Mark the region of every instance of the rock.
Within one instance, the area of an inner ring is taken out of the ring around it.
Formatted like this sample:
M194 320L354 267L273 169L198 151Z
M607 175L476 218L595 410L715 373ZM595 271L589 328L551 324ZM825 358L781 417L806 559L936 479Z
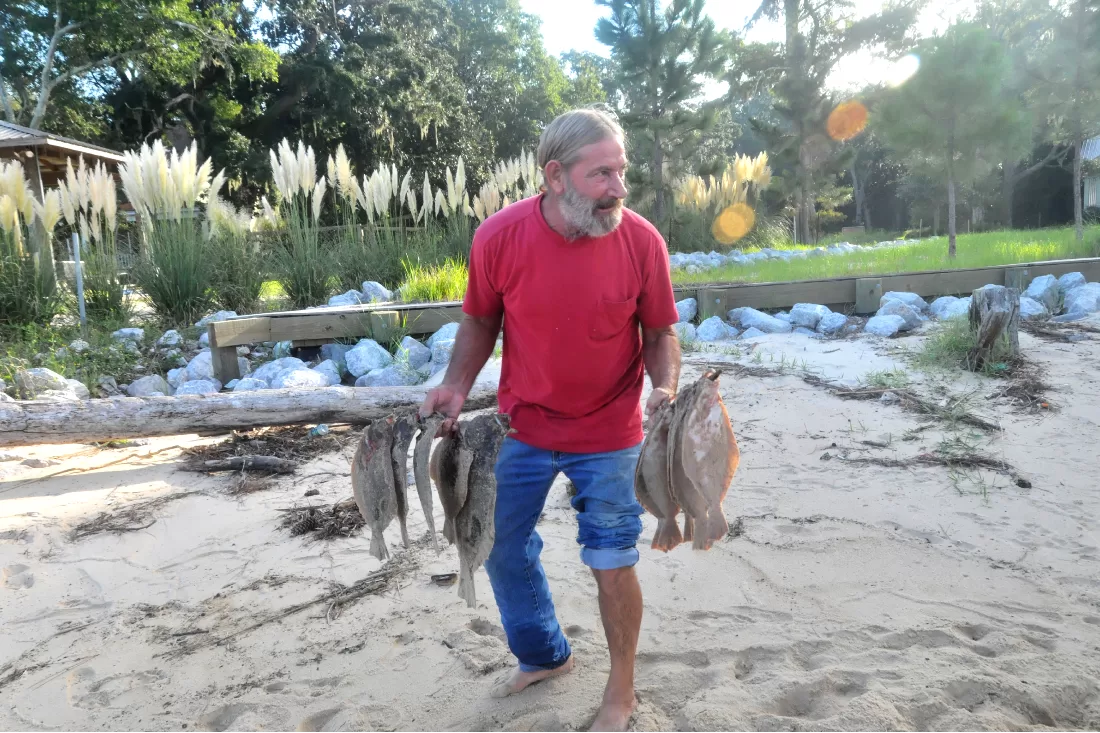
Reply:
M201 348L209 348L209 331L205 331L199 336L198 343Z
M64 361L69 359L70 355L70 350L66 347L61 347L55 352L54 356L56 360L60 361Z
M251 362L245 357L238 356L237 359L239 372L242 377L250 374L252 370L251 367Z
M768 334L755 327L750 327L741 333L741 339L747 339L761 337L768 335Z
M129 341L139 343L143 341L144 337L144 329L140 328L124 328L115 331L110 335L117 341Z
M331 360L324 360L311 370L323 375L326 378L328 386L333 386L341 383L341 373L336 363Z
M809 329L816 329L821 320L831 313L830 309L822 305L814 304L798 303L790 310L789 321L793 327L801 327Z
M62 391L67 389L67 384L64 377L49 369L40 367L17 371L14 377L16 395L22 399L32 399L41 393L50 390Z
M188 373L189 380L213 380L215 377L212 362L212 355L209 349L198 353L188 364L186 368Z
M416 370L400 364L395 364L385 368L373 370L367 374L358 378L355 383L355 387L380 387L413 386L420 382L421 376Z
M701 323L696 330L696 337L699 341L706 342L710 342L733 339L738 335L738 331L726 323L718 316L712 316Z
M939 319L944 319L948 308L949 308L961 299L953 296L943 296L934 300L930 306L930 313L935 317Z
M434 374L449 363L451 359L455 342L453 339L437 341L432 347L431 352L431 357L432 373Z
M892 291L884 294L880 300L880 310L889 300L896 300L908 305L918 313L922 313L928 310L929 305L922 297L915 293L907 292Z
M906 331L921 327L922 320L918 311L903 302L899 300L890 300L882 305L876 315L879 316L899 316L904 320L904 326L900 329Z
M16 400L4 392L0 392L0 404L7 403L11 403Z
M188 395L196 395L217 394L221 388L219 383L215 380L193 380L183 384L175 391L175 396Z
M688 298L683 300L676 302L675 306L679 317L679 322L684 323L691 322L696 318L698 307L696 298Z
M67 348L74 353L82 353L91 349L91 346L88 342L81 339L78 339L71 342Z
M35 396L35 400L43 402L56 402L54 403L80 401L80 399L75 393L68 389L63 390L47 390L42 392Z
M890 314L891 315L877 315L869 319L865 327L865 331L874 335L885 337L892 337L905 328L906 322L902 316Z
M121 392L116 380L114 377L104 375L98 378L96 388L98 395L102 397L110 397L120 395Z
M1043 303L1028 296L1020 297L1020 317L1024 320L1043 320L1049 318L1051 313Z
M844 314L834 312L830 312L821 318L816 327L817 332L824 335L834 335L847 325L848 319Z
M346 362L345 357L348 351L352 349L354 345L333 343L321 345L321 357L325 360L330 360L336 363L342 373L346 371Z
M782 311L773 315L773 318L780 320L789 324L791 323L790 314L787 312Z
M1062 275L1058 280L1059 288L1063 296L1070 291L1087 283L1086 279L1081 272L1073 272Z
M201 329L205 329L210 323L223 321L233 317L237 317L237 313L233 311L217 311L216 313L206 316L195 324L195 327Z
M283 357L264 364L255 370L251 376L268 384L270 384L283 372L295 370L308 369L308 366L302 361L295 357Z
M744 307L739 307L728 311L726 321L732 324L740 324L743 313L748 309Z
M2 379L0 379L0 393L3 393L7 391L8 387L7 383Z
M363 338L354 348L347 352L345 358L348 371L354 376L359 377L375 369L383 368L390 365L393 360L388 351L373 340Z
M276 359L290 357L292 346L292 341L281 341L273 345L272 350L272 356Z
M308 368L283 371L270 382L272 389L293 388L313 388L330 386L329 375Z
M250 347L242 345L236 347L236 352L238 356L250 356L252 352L251 351Z
M170 349L163 354L163 362L177 365L179 367L186 367L187 363L187 360L179 349Z
M803 327L798 327L794 329L793 333L810 337L815 339L821 337L816 331Z
M350 290L342 294L330 297L327 305L331 307L338 306L349 306L358 305L364 302L364 294L355 290Z
M407 361L410 366L414 369L418 369L426 364L430 362L432 354L431 349L410 336L406 336L401 342L396 355L399 360Z
M1100 311L1100 283L1093 282L1079 286L1069 291L1065 297L1065 314L1087 314Z
M0 451L0 462L8 462L21 461L24 459L20 455L10 452L4 451Z
M436 332L427 340L426 344L428 348L432 348L437 341L444 340L452 340L456 338L459 326L458 322L445 325Z
M1072 322L1082 320L1087 318L1089 314L1084 312L1071 312L1051 318L1051 322L1060 323Z
M166 380L159 375L151 375L137 379L126 388L127 394L132 397L142 397L151 396L151 392L159 392L166 395L171 395L173 392L172 388Z
M249 377L241 379L232 387L232 391L237 392L243 392L260 390L268 388L268 383L262 380Z
M392 292L381 284L374 281L366 281L362 283L362 291L365 303L378 302L387 302L392 301L394 297Z
M78 380L72 379L65 379L66 383L68 386L68 390L78 397L80 399L90 399L91 395L89 390L86 385Z
M884 392L880 398L880 402L888 404L891 404L900 402L900 397L896 393L892 392Z
M957 318L968 318L971 300L970 295L965 298L959 299L955 302L948 305L944 310L944 315L941 317L945 320Z
M45 459L37 458L28 458L21 461L21 465L32 468L46 468L56 464L56 462Z
M1035 277L1022 295L1040 303L1050 312L1057 311L1060 300L1061 292L1058 280L1051 274Z
M160 347L170 348L179 346L183 343L183 338L179 332L173 329L167 331L156 341L156 345Z
M746 308L741 314L741 318L740 322L743 328L754 328L765 333L788 333L793 330L790 323L768 315L752 308Z
M235 390L234 389L240 381L240 379L232 379L224 385L224 389L231 391Z
M167 376L167 381L170 386L175 389L185 382L189 380L189 374L186 368L176 368L168 371Z
M697 338L697 331L693 324L684 322L681 322L674 325L678 338L682 342L694 342Z

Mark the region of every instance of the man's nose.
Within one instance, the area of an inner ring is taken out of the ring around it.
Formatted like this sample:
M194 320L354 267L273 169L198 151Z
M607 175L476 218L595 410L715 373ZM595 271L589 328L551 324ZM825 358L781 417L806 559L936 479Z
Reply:
M627 189L624 177L616 174L611 177L611 183L608 190L609 197L610 196L621 199L625 198L627 193Z

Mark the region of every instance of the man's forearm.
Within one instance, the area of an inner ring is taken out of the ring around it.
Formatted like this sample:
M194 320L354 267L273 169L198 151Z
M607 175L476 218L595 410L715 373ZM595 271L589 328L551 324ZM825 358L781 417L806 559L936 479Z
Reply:
M500 319L476 319L466 316L461 323L456 335L453 353L444 378L444 383L464 394L468 394L481 370L493 352L500 329Z
M679 342L675 330L669 328L653 333L646 334L643 341L643 361L650 378L653 388L663 388L669 390L671 394L675 395L678 385L681 361L681 352Z

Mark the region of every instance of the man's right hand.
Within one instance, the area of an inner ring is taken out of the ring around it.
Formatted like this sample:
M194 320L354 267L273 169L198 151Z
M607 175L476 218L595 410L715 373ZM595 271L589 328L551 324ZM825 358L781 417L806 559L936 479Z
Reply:
M443 414L446 418L441 427L440 432L436 437L452 432L466 398L466 394L458 389L444 384L434 388L428 392L420 409L420 417L426 418L435 412Z

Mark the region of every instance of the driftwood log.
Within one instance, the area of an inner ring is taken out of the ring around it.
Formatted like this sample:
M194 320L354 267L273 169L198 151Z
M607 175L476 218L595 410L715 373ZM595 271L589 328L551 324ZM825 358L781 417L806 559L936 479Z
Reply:
M314 389L280 389L206 395L96 399L60 403L31 401L0 403L0 447L45 444L64 444L201 433L214 434L265 426L329 423L364 424L390 413L420 407L428 390L424 387L362 388L330 387ZM492 387L474 387L466 401L464 410L484 409L496 405L496 390Z
M983 369L992 360L995 348L999 342L1007 344L1007 357L1015 357L1019 352L1019 318L1020 298L1018 289L995 285L990 285L973 291L968 315L971 331L977 334L976 344L969 353L967 362L970 369L975 371Z

